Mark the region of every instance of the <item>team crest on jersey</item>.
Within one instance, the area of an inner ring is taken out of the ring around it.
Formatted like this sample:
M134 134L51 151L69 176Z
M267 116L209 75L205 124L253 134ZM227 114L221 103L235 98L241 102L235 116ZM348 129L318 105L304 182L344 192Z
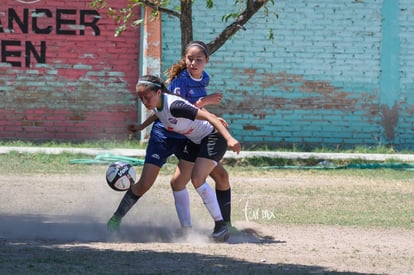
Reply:
M172 124L177 124L177 119L173 118L168 118L168 121Z
M174 94L178 95L182 94L180 92L180 87L176 87L173 92Z

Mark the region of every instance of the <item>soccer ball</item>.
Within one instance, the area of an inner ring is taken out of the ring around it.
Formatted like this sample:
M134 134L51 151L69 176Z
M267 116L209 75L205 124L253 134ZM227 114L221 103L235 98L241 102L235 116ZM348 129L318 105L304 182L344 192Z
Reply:
M107 169L106 174L106 179L107 183L113 190L120 191L125 191L129 189L131 185L135 183L136 179L136 172L134 168L131 164L124 162L119 161L110 164Z

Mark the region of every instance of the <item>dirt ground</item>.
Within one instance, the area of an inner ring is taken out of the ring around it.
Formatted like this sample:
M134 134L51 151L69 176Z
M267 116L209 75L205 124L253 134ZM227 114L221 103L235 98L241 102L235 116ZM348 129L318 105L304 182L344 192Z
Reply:
M106 233L105 223L117 206L123 194L110 190L104 181L101 170L87 175L26 175L0 176L0 274L201 274L205 273L220 274L414 274L414 232L409 230L391 229L366 229L350 227L324 226L288 226L263 223L262 219L271 220L274 214L271 210L272 198L268 200L269 210L261 209L259 213L247 212L247 201L239 197L238 188L251 188L251 195L254 200L254 189L264 184L272 184L276 181L297 184L304 181L280 174L280 178L264 177L239 178L232 174L232 182L239 182L240 186L233 185L233 212L237 219L233 221L239 232L232 235L227 243L212 243L208 238L213 225L198 196L190 185L191 206L194 230L186 239L177 235L178 223L169 186L169 176L161 175L154 186L137 204L124 219L121 234L117 236ZM310 180L306 184L317 184Z

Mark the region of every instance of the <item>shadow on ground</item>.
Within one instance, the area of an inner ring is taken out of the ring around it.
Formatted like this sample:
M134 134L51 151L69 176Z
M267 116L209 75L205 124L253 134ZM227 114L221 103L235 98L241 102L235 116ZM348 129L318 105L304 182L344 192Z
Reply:
M137 247L124 251L111 247L105 227L102 223L98 223L85 217L72 217L68 220L62 219L58 222L49 220L50 218L39 216L0 216L0 274L203 274L207 273L214 274L363 274L327 271L324 267L294 264L271 264L264 262L257 263L245 261L227 256L209 255L197 253L197 246L190 243L182 244L188 247L189 252L176 252L172 247L170 251L156 251L157 243L172 243L176 240L170 229L158 227L126 227L125 230L128 235L123 241L132 242ZM236 234L237 238L229 239L229 249L235 244L244 242L257 244L270 243L277 245L284 242L275 240L268 236L260 236L252 229L247 229ZM140 248L140 243L150 243L154 241L154 248L149 250L146 244L146 249ZM96 249L96 242L109 243Z
M106 226L90 217L83 216L57 217L48 217L35 215L3 216L0 216L0 239L21 239L44 240L70 241L91 242L131 242L142 243L159 242L168 243L188 241L190 244L192 241L205 242L210 242L209 238L210 232L205 228L196 228L186 236L181 235L178 227L153 224L149 223L137 225L126 224L122 224L120 234L111 234L106 230ZM274 240L272 236L263 235L251 228L246 228L232 234L227 243L231 244L246 243L283 243L284 241L278 240Z

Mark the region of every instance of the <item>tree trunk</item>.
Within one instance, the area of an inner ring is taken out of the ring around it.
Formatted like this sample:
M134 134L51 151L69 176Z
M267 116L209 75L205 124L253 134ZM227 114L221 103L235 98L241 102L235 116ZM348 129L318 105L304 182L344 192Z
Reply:
M192 13L192 0L180 0L181 2L181 13L180 17L181 39L181 52L182 56L184 56L185 48L188 43L193 40L193 34Z

